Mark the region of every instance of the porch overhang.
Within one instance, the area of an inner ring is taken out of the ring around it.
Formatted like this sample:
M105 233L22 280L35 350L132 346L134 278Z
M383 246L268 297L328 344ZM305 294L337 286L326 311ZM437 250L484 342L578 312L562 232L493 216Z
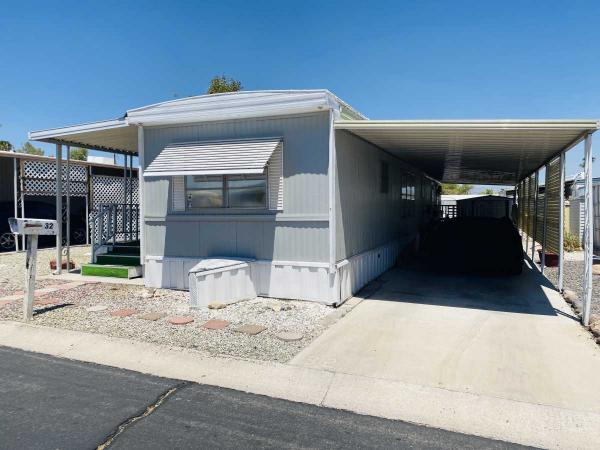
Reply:
M137 126L130 125L126 118L115 119L78 125L29 132L28 136L29 140L65 145L121 154L129 154L134 155L138 153L138 135Z
M442 182L457 183L501 185L514 185L549 161L582 141L585 137L598 129L598 120L487 120L475 121L455 120L433 121L398 120L342 120L334 122L335 129L348 131L420 169L433 178Z

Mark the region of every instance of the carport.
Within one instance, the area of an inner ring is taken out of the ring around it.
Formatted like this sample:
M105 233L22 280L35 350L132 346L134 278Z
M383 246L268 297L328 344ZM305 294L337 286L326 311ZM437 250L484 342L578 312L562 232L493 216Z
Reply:
M433 178L445 183L461 183L515 186L515 200L519 206L518 224L533 261L536 242L542 245L542 260L541 269L543 273L545 252L556 252L559 256L559 280L557 289L562 292L563 264L563 209L565 153L583 141L585 146L585 229L584 236L585 258L585 279L582 321L586 326L589 321L592 286L593 239L592 180L592 135L598 128L598 120L484 120L480 121L340 120L335 122L335 129L348 131L394 155L420 169ZM539 172L545 168L545 195L538 195L540 181Z

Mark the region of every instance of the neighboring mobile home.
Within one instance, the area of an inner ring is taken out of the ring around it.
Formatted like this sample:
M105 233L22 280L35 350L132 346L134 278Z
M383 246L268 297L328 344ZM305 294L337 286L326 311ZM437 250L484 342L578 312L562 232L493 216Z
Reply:
M31 133L30 139L139 155L143 174L142 205L143 217L142 250L146 286L188 289L188 271L204 258L241 258L250 261L252 281L258 295L311 300L332 304L341 302L369 281L393 265L400 249L414 239L420 224L432 216L437 198L437 183L401 160L347 131L333 131L334 119L365 119L360 114L326 90L308 91L269 91L208 95L175 100L128 111L125 117L117 120Z

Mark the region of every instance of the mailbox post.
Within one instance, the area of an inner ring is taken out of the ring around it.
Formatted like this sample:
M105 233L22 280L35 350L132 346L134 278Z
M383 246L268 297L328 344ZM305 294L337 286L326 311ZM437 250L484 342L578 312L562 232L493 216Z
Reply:
M33 306L35 290L36 267L38 240L38 235L56 235L57 223L55 220L9 218L9 224L12 232L18 234L26 236L27 241L25 289L23 308L23 319L27 322L31 320L33 315Z

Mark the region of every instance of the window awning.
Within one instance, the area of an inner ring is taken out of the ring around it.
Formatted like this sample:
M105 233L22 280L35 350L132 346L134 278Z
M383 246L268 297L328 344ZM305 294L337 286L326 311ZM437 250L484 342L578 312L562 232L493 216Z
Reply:
M173 143L165 147L160 153L149 165L144 173L144 177L196 175L249 174L263 174L271 156L277 147L282 144L282 138L278 137L266 138Z

